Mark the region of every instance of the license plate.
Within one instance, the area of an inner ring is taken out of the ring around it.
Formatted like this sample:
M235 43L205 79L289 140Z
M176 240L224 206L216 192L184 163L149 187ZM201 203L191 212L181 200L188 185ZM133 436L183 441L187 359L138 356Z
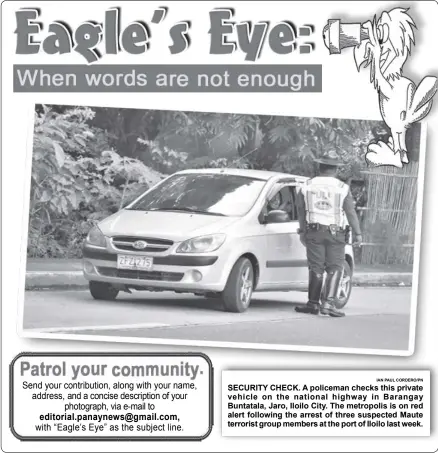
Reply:
M153 258L146 256L122 255L118 255L117 260L117 268L120 269L146 270L151 270L153 263Z

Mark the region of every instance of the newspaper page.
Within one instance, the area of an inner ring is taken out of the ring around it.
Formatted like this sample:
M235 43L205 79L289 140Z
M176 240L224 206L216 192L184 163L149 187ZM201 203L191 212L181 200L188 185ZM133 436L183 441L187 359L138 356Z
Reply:
M435 279L437 169L438 69L436 56L438 5L436 1L171 1L16 1L1 3L2 79L1 161L2 206L1 447L4 452L130 452L153 451L434 452L438 447L436 384L438 336Z

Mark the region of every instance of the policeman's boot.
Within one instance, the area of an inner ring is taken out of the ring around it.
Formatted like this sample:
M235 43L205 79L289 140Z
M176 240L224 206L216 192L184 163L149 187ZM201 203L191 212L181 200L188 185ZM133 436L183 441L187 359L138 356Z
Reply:
M342 271L336 270L337 271L332 271L327 274L326 285L326 297L323 303L321 308L320 313L324 315L328 315L332 317L344 317L345 313L336 308L337 297L340 280L342 276Z
M311 314L318 315L320 310L320 298L323 281L323 274L317 274L310 270L309 275L308 301L306 305L302 306L295 307L295 311L302 313L306 313Z
M322 305L327 299L327 277L324 282L323 280L323 285L320 298L321 304Z

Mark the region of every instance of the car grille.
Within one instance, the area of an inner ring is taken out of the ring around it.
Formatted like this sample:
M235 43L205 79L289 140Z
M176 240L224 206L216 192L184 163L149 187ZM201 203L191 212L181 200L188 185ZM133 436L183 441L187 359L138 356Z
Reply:
M112 243L115 248L119 250L127 251L146 252L152 252L156 253L163 252L167 250L173 245L173 241L169 240L152 238L147 238L127 236L116 236L112 238ZM143 241L147 243L147 246L143 249L138 249L133 246L136 241Z
M178 282L182 280L184 273L171 272L151 271L132 270L109 268L111 267L97 267L98 273L104 276L140 280L161 281L165 281Z

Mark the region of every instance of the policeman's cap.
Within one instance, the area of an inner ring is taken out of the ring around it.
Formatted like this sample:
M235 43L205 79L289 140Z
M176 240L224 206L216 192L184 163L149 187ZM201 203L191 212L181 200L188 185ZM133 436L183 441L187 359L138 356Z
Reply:
M332 149L327 152L323 154L324 155L320 158L315 160L318 164L322 164L326 166L337 167L345 165L345 164L338 155L336 151L337 150Z

